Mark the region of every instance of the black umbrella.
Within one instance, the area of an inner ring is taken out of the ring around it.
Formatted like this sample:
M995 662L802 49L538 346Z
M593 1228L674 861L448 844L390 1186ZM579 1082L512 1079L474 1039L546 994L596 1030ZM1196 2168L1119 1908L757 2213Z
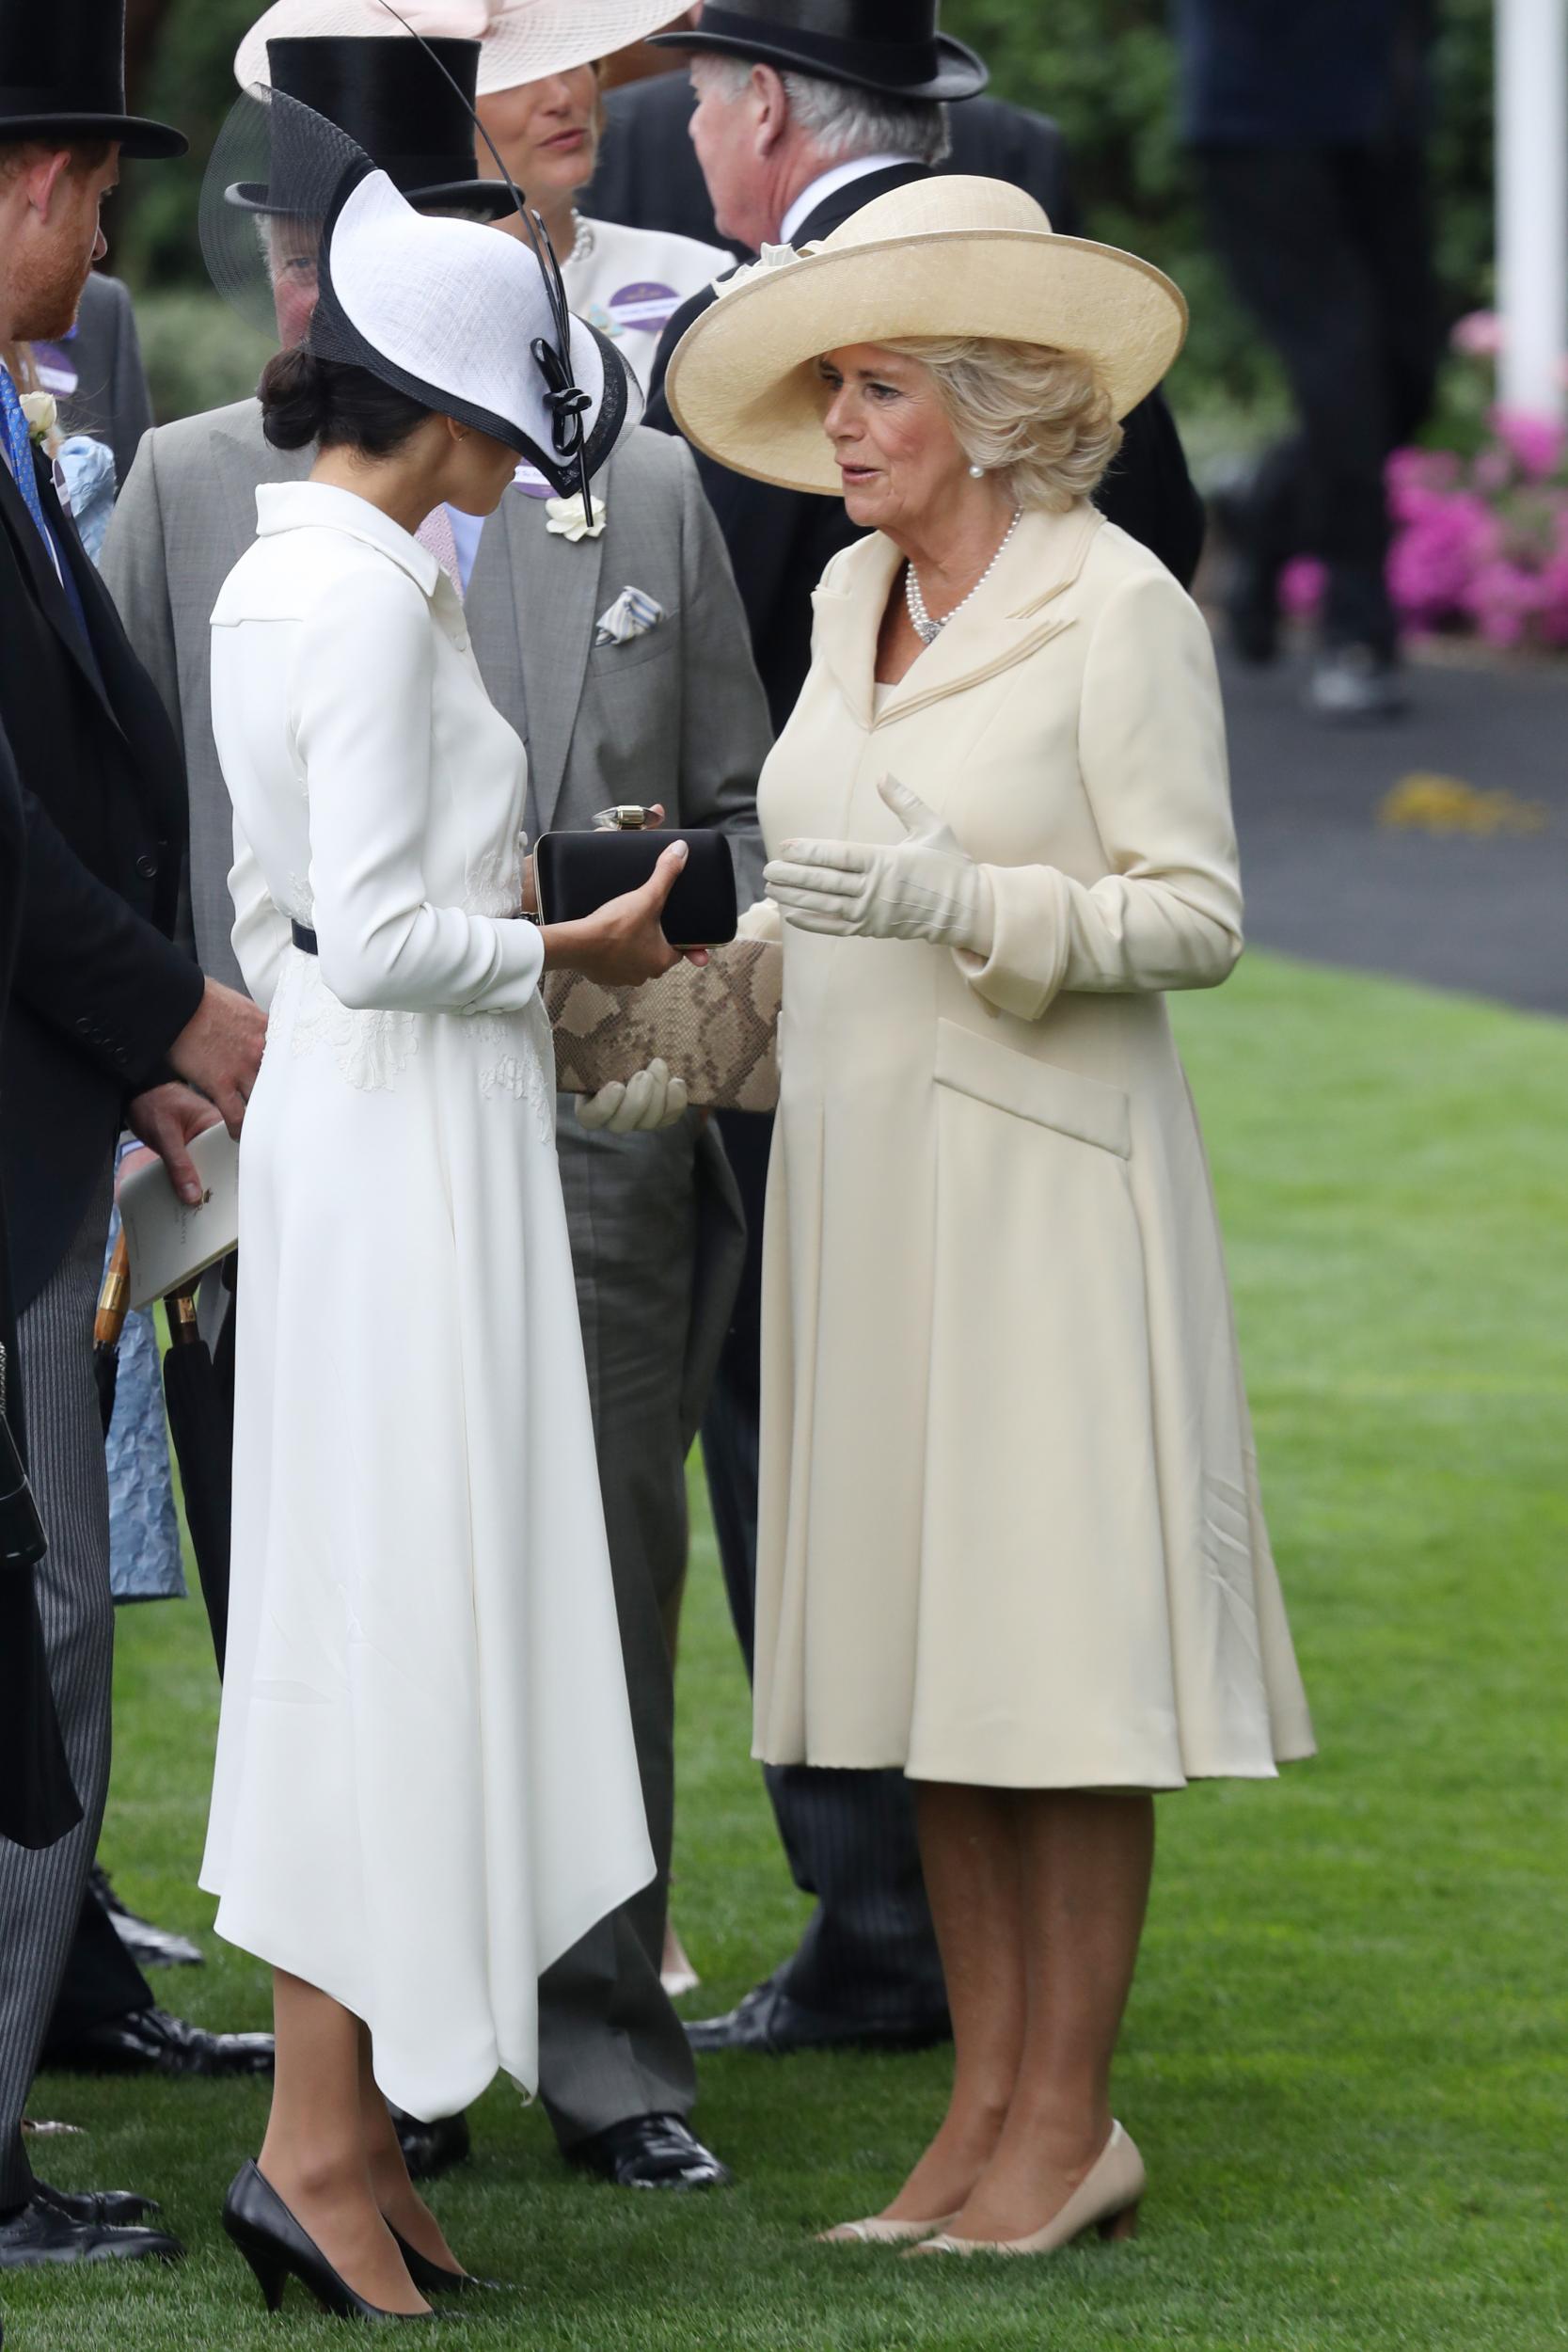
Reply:
M164 1361L165 1393L170 1432L180 1470L187 1522L212 1632L221 1679L226 1648L230 1552L232 1404L198 1329L194 1285L166 1298L171 1341Z
M129 1304L130 1292L128 1245L122 1229L103 1274L95 1321L94 1372L103 1432L106 1438L113 1420L118 1377L119 1351Z

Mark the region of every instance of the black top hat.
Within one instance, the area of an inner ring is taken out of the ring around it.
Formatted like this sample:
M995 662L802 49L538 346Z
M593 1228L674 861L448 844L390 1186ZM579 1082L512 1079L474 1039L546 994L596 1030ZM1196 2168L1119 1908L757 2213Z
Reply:
M131 157L169 158L185 153L188 142L178 129L127 114L124 76L124 0L0 0L0 142L113 140Z
M351 136L415 206L459 208L500 218L515 210L511 193L501 182L481 179L475 154L474 100L481 50L478 40L432 40L427 44L397 36L281 38L266 43L272 87L313 110ZM229 202L256 213L285 215L300 210L301 188L314 180L298 173L292 201L289 110L278 109L266 186L245 182L227 190ZM454 89L426 50L436 54L458 86Z
M708 0L696 28L652 35L650 44L729 55L912 101L959 100L978 94L990 78L984 63L966 44L937 30L938 0L729 0L721 7Z

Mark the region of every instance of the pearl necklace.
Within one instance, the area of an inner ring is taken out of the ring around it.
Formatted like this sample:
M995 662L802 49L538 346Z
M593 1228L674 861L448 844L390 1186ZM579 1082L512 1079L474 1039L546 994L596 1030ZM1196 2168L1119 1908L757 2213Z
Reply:
M912 562L906 563L905 587L906 604L911 625L924 644L930 645L945 627L979 592L1002 557L1022 517L1022 509L1017 509L991 560L967 595L943 618L933 620L927 612Z
M570 250L558 259L562 269L580 260L588 260L594 250L594 242L591 219L574 213L572 216L574 230L574 241Z

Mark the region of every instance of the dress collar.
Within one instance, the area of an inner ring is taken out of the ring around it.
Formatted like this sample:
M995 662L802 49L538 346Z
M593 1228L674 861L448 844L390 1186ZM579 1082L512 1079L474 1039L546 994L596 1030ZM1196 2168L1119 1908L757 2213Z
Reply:
M410 575L427 597L433 596L443 574L436 557L378 508L357 495L331 485L308 482L260 485L257 489L258 536L265 537L298 529L328 528L375 548Z

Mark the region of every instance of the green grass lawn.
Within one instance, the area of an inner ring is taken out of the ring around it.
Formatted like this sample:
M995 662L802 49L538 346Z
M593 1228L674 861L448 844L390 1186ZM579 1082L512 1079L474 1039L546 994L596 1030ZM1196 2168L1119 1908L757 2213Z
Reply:
M1226 991L1180 1005L1180 1032L1217 1168L1273 1527L1323 1755L1276 1786L1216 1786L1163 1801L1156 1898L1120 2066L1118 2105L1152 2176L1140 2240L1033 2265L930 2264L812 2245L813 2230L883 2202L942 2109L946 2056L706 2061L698 2121L739 2175L733 2192L689 2201L627 2196L566 2173L542 2117L497 2088L475 2114L476 2161L434 2192L444 2223L471 2265L518 2280L522 2297L448 2329L449 2344L613 2347L1115 2347L1529 2348L1568 2343L1568 2101L1564 2097L1564 1595L1568 1581L1568 1025L1256 956ZM262 2131L263 2088L48 2080L34 2104L89 2127L47 2158L62 2185L132 2185L159 2194L192 2254L186 2268L36 2276L5 2282L8 2345L219 2348L279 2341L217 2223L224 2185ZM677 1919L705 1979L696 2009L724 2006L782 1955L800 1920L748 1750L746 1699L705 1518L697 1534L682 1673ZM215 1698L206 1631L196 1604L121 1616L116 1779L103 1849L126 1894L163 1921L204 1931L212 1908L195 1890ZM160 1979L160 1994L214 2026L267 2021L261 1970L214 1942L208 1967ZM290 2295L289 2337L342 2340Z

